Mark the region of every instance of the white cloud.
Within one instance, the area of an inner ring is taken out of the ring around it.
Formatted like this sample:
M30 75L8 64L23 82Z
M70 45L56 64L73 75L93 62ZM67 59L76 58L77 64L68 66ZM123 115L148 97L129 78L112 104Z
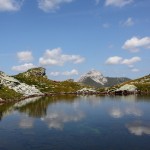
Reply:
M105 3L106 6L111 6L122 7L133 2L135 0L106 0Z
M35 67L37 66L35 66L31 63L25 63L25 64L17 66L13 66L12 69L14 71L22 72L23 71L27 71L27 70Z
M135 63L139 62L140 60L141 62L141 58L139 57L133 57L129 59L123 59L122 57L116 56L111 56L113 57L109 57L105 62L105 64L111 65L115 65L122 64L126 65L131 68L133 68ZM133 72L138 71L137 69L132 69Z
M150 37L146 37L139 39L141 38L136 37L132 37L132 38L126 41L122 47L124 49L132 51L130 52L135 52L139 51L139 48L148 48L146 49L150 48Z
M53 12L58 9L59 9L61 4L65 3L69 3L73 1L74 0L38 0L38 7L45 12Z
M124 25L122 26L126 26L129 27L134 25L134 22L132 18L130 16L126 21L122 23Z
M18 11L22 5L23 1L24 0L0 0L0 11Z
M74 70L63 72L62 74L66 76L78 75L78 71L76 69L72 69Z
M51 72L50 75L52 76L56 76L60 75L69 76L78 75L79 74L77 70L75 69L74 69L70 71L60 72Z
M105 63L108 64L115 65L116 64L120 64L123 59L122 57L116 56L112 56L114 57L109 57L106 61Z
M20 52L19 53L18 51L17 56L20 62L31 62L33 59L32 52L30 51L22 51Z
M56 76L60 75L60 72L50 72L51 77L52 76Z
M73 62L75 64L81 63L86 59L84 58L79 55L70 55L62 54L62 52L61 48L54 48L56 49L49 50L49 49L45 51L44 56L39 59L39 63L42 65L47 66L45 65L51 66L55 66L53 65L60 66L64 65L64 63L69 62Z
M131 69L132 72L139 72L140 70L136 68Z
M141 58L139 57L133 57L130 59L124 59L122 62L122 64L129 65L129 66L134 64L135 63L139 62L140 60L141 62Z

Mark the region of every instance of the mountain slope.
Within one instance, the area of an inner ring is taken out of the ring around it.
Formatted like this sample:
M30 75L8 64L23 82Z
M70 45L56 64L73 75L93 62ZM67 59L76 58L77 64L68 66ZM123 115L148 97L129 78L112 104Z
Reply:
M78 81L79 82L85 85L96 87L108 87L113 86L117 84L119 84L123 82L131 80L129 78L119 77L120 78L115 77L117 78L113 77L104 77L103 74L98 71L94 70L91 71L87 72L86 74L82 75Z
M121 84L117 85L117 87L120 87L126 84L133 85L134 85L138 88L137 89L143 92L150 92L150 74L148 75L147 75L143 77L133 80L128 81Z
M57 81L49 80L46 75L45 69L41 67L37 68L34 68L27 71L23 73L21 73L15 76L14 77L21 82L25 83L29 85L35 85L41 92L45 93L49 93L56 92L54 93L67 92L74 92L82 88L83 87L79 84L75 82L69 80L65 81L60 81L62 82Z

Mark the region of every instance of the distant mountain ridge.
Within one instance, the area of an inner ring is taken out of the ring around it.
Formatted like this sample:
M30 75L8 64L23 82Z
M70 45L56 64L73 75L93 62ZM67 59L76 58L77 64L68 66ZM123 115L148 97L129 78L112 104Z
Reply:
M130 80L129 78L123 77L104 77L102 73L96 70L92 70L88 72L80 77L77 81L78 82L79 82L85 85L96 87L98 88L99 87L107 87L114 86L114 85L122 83Z

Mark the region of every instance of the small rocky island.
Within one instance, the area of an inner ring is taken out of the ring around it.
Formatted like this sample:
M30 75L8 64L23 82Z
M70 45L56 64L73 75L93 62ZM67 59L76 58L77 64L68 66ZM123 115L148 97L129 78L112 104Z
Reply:
M112 94L117 95L138 94L149 94L150 92L150 75L134 80L129 80L125 82L109 87L102 87L100 88L89 85L87 81L86 84L79 82L74 82L73 80L59 81L54 81L47 78L45 68L40 67L38 68L34 68L27 71L14 76L10 76L1 71L0 72L0 101L1 103L15 101L19 101L19 100L31 97L40 96L49 96L59 94ZM97 81L103 79L101 74L100 78L98 78L100 74L96 74L96 77L92 74L90 81L93 77Z

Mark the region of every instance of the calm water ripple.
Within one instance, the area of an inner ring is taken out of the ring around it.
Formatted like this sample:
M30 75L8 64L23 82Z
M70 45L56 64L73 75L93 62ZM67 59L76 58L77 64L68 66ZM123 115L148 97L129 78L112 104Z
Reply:
M132 95L130 96L119 96L115 97L101 96L71 96L49 97L42 98L32 99L14 104L0 105L0 150L70 150L138 150L150 150L150 96L138 96Z

